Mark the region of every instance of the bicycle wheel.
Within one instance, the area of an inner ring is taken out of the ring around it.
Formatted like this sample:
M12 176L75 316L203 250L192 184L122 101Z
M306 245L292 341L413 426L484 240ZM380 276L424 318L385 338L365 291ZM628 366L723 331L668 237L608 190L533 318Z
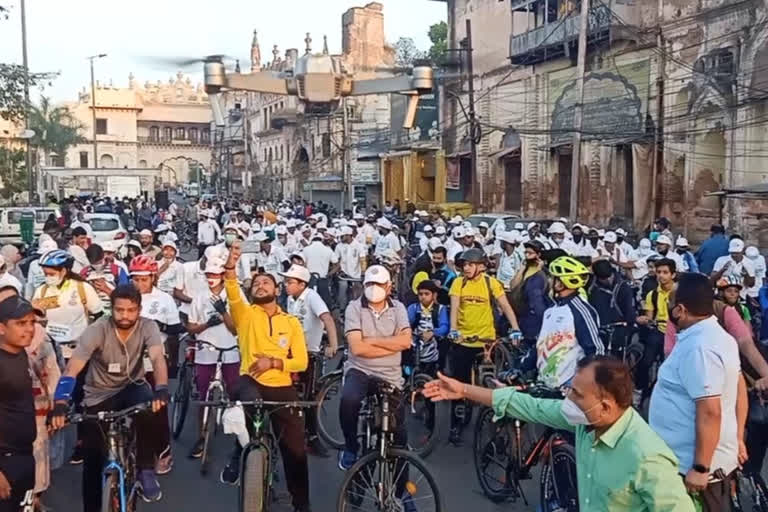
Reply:
M483 408L478 416L474 432L474 464L477 477L484 495L493 502L498 503L516 496L516 491L511 480L519 465L515 455L515 440L504 421L493 422L494 411L490 408Z
M360 511L395 512L406 510L417 510L421 512L440 512L442 508L438 486L421 459L410 451L399 449L389 449L385 459L377 452L372 452L364 456L348 471L340 490L337 505L338 512Z
M419 374L414 377L414 388L405 390L405 397L407 401L405 418L409 448L420 457L425 458L431 453L437 443L438 437L439 424L436 420L436 410L435 403L425 397L421 392L426 384L433 378L425 374Z
M574 447L567 443L563 442L559 444L552 444L550 459L546 461L542 469L540 491L542 505L548 510L560 509L567 512L578 512L578 498L575 455Z
M171 411L171 429L173 439L178 439L183 429L189 406L193 382L193 369L192 365L185 361L179 369L177 387L172 398Z
M216 409L212 407L206 407L203 416L202 436L203 442L203 447L201 459L201 465L200 469L201 475L206 475L208 470L208 465L216 428ZM220 387L214 387L208 390L206 401L217 402L222 400L223 393Z
M491 354L491 359L496 369L497 373L511 368L512 358L509 349L499 342L494 348Z
M339 408L341 397L343 375L339 373L331 377L326 381L316 395L316 399L318 403L316 411L317 431L320 438L331 448L339 450L343 448L345 443L339 415Z
M266 448L262 445L253 445L252 449L247 446L243 453L241 464L240 493L240 512L266 512L269 501L268 497L269 493L269 455Z
M101 512L121 512L120 487L119 478L118 474L114 472L110 472L106 477L103 482L101 502Z

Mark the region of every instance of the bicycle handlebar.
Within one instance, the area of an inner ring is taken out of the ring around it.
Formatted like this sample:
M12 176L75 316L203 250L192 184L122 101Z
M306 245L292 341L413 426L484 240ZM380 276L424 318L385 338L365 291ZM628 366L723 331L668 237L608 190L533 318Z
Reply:
M143 402L124 409L116 411L102 411L94 413L76 413L68 416L68 422L72 424L79 423L86 421L94 421L113 422L139 413L149 409L152 407L152 402Z
M275 407L305 408L316 407L319 403L316 401L270 401L258 399L249 401L233 400L205 401L195 401L196 404L206 407L221 407L223 408L237 406L254 406L258 408L277 406Z
M239 345L234 345L230 347L225 348L221 348L216 346L209 342L202 340L197 340L197 344L202 348L206 350L216 351L221 352L225 352L239 349Z

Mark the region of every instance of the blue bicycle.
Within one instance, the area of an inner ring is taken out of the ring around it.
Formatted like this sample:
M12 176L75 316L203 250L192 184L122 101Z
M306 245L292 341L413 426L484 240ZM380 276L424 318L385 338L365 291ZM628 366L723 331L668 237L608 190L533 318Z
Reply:
M140 487L137 481L136 460L136 437L132 417L146 410L151 409L151 402L137 404L119 411L104 411L91 414L74 414L69 416L69 423L74 424L86 421L96 421L107 425L106 440L108 450L106 463L103 472L103 478L101 508L102 512L134 512Z

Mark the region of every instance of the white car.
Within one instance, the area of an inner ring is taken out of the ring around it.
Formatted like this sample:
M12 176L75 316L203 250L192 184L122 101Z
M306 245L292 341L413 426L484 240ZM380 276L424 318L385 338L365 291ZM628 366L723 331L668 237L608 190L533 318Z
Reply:
M128 232L117 214L103 213L87 213L84 217L90 224L94 238L93 242L102 245L105 241L110 241L114 242L115 248L118 249L122 248L128 241Z

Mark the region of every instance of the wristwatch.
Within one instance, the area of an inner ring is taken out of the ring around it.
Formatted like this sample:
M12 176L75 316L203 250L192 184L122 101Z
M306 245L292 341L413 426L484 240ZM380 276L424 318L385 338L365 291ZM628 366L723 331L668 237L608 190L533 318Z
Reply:
M709 474L710 470L710 468L701 464L694 464L692 467L693 470L699 473L708 474Z

